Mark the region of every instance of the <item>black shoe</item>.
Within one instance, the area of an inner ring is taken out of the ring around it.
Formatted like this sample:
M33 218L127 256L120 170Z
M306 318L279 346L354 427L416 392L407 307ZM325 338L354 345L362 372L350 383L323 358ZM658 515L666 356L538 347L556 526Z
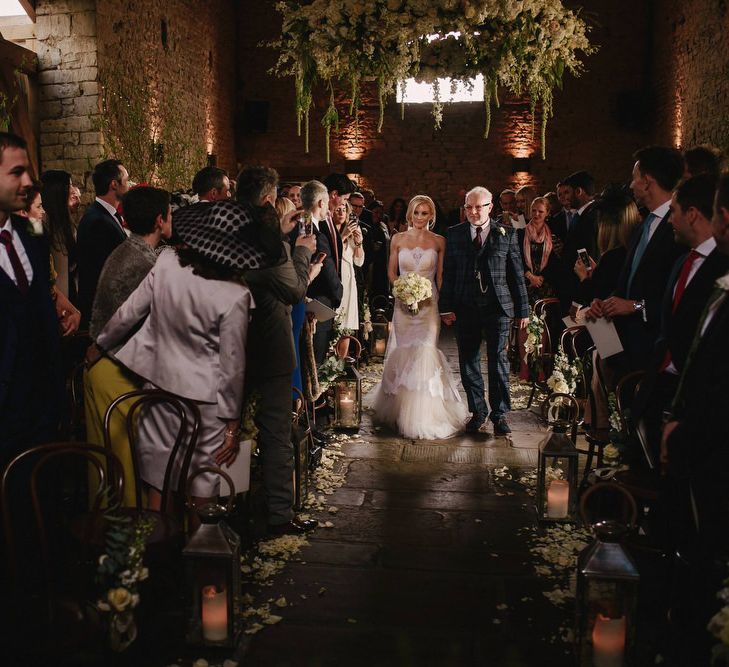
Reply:
M496 421L494 423L494 431L495 435L504 436L510 434L511 430L507 422L505 417L501 417Z
M470 420L466 423L465 428L465 432L478 432L481 427L484 423L486 418L485 415L477 414L473 414Z
M303 534L311 531L318 527L318 521L311 519L306 520L295 518L285 524L269 525L268 528L268 534L272 536L292 535Z

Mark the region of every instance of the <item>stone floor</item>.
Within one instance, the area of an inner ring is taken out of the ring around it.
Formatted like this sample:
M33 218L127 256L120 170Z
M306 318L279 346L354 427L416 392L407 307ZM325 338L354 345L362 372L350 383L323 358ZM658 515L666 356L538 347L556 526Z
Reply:
M305 562L289 562L283 573L274 578L272 586L254 595L259 599L274 599L284 594L290 605L279 612L283 621L246 638L239 654L242 664L274 666L299 665L481 665L488 666L565 665L572 660L558 633L559 626L570 622L571 606L555 607L542 593L552 587L535 573L535 558L529 548L535 517L532 498L520 484L504 485L493 471L502 467L531 470L537 465L537 444L545 434L535 414L524 409L511 413L512 437L506 439L480 434L441 441L412 441L373 427L368 416L357 437L343 443L340 464L346 472L345 484L325 500L339 510L334 514L322 513L334 526L316 531L298 557ZM458 372L454 339L445 334L441 344L453 368Z

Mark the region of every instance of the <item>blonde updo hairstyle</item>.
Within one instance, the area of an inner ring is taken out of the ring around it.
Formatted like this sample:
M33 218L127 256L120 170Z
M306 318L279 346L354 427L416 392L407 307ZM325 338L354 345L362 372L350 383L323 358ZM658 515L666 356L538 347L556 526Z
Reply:
M434 202L428 195L416 195L409 202L406 213L406 220L409 228L413 227L413 217L415 209L418 205L423 204L427 205L430 209L431 213L431 217L428 223L428 229L430 230L434 227L436 219L436 211Z

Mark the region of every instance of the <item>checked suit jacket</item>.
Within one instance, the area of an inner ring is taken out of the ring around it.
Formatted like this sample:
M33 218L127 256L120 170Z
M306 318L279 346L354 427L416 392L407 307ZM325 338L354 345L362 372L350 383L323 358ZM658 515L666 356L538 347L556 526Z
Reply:
M441 313L452 312L457 313L464 308L475 308L480 297L478 282L475 275L477 270L481 272L483 285L488 286L503 311L508 317L525 318L529 312L528 300L523 272L522 256L516 231L491 219L489 233L481 249L477 252L471 238L469 222L449 227L446 244L442 286L439 299L439 309Z

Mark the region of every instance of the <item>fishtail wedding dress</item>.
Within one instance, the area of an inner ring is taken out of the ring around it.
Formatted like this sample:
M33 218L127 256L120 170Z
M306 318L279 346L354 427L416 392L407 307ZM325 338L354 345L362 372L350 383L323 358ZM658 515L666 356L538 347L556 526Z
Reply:
M432 298L422 303L417 314L412 316L400 302L396 304L384 365L382 381L374 388L367 401L374 411L374 421L392 426L404 437L418 439L438 439L450 437L462 429L469 412L461 398L444 354L437 346L441 322L438 307L438 294L435 280L438 258L436 249L401 248L398 257L400 275L415 272L431 280L433 292Z

